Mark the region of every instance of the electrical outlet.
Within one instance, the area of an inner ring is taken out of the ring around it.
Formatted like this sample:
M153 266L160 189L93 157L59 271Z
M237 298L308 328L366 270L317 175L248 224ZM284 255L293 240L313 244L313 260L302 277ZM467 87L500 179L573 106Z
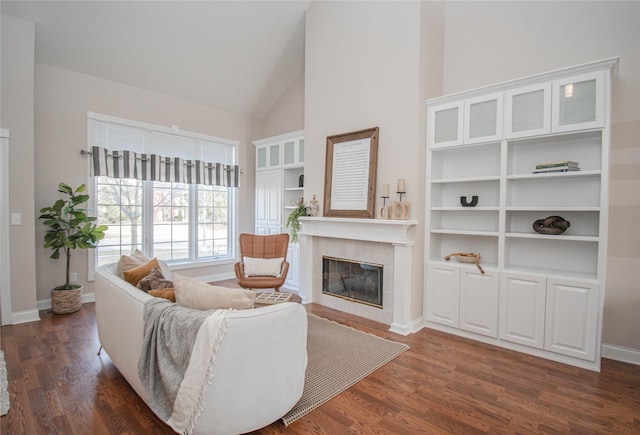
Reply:
M72 282L76 282L77 280L77 273L74 272L70 274L70 281Z

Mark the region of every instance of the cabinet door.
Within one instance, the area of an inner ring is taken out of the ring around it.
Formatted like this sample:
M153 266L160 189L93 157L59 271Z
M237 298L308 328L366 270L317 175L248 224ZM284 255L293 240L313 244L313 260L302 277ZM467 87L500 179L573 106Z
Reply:
M597 72L553 81L552 110L552 132L563 132L583 129L600 128L604 126L604 90L605 72Z
M256 173L256 179L255 220L256 230L266 231L270 234L281 232L281 217L282 185L282 174L281 170L271 170L269 171L261 171Z
M460 276L459 267L433 263L427 267L426 308L426 312L427 320L449 326L458 328L459 322L459 278Z
M282 163L284 167L289 166L301 166L304 162L304 138L295 138L291 140L284 142L283 147L283 161Z
M256 170L262 170L267 168L267 155L268 147L266 146L258 146L260 147L256 147Z
M542 349L544 341L546 286L546 279L542 276L507 273L503 273L500 289L500 309L501 313L500 332L500 338L509 341Z
M465 101L464 117L464 143L468 144L501 140L503 131L503 93L498 93L470 99Z
M538 84L524 87L505 92L505 136L507 139L546 134L551 133L551 82Z
M498 315L498 273L487 269L483 275L477 268L462 267L460 273L460 320L459 318L460 329L492 337L497 337Z
M433 148L458 145L462 144L463 136L463 102L456 102L428 108L428 130L429 146Z
M288 249L287 256L287 260L289 263L289 270L287 276L286 282L289 287L294 287L294 289L297 289L299 285L299 245L296 243L290 243Z
M547 295L545 345L546 350L592 361L595 360L597 332L599 288L596 283L562 280L549 278L547 284Z

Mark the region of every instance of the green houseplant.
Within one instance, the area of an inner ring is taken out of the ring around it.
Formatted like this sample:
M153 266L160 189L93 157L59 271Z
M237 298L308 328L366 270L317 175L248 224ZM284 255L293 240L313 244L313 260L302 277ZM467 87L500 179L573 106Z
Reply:
M285 223L285 226L290 229L291 235L291 241L296 242L297 240L298 232L300 228L300 223L298 218L302 216L307 216L307 207L304 202L305 201L300 201L295 209L289 214Z
M58 192L64 194L64 198L56 200L52 206L41 208L39 217L48 228L45 234L43 247L52 250L50 258L59 259L61 250L66 258L66 279L65 284L55 287L52 291L52 305L56 314L78 311L80 307L80 298L82 291L82 286L70 283L70 264L71 252L77 248L84 249L95 248L99 240L104 239L104 232L109 228L104 225L95 225L96 217L90 217L87 213L88 209L82 206L89 200L89 195L83 193L85 189L84 183L75 189L64 183L59 183ZM67 302L61 303L67 307L56 309L57 298L71 299L75 302Z

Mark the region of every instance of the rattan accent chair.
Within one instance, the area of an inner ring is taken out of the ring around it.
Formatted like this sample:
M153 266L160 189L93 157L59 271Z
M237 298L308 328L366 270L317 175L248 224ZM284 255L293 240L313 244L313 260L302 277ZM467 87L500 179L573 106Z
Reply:
M285 233L264 236L245 233L241 233L239 237L241 260L234 265L237 282L241 287L249 289L267 289L272 288L278 291L285 282L289 267L289 263L286 261L289 241L289 235ZM244 271L244 264L242 260L245 257L270 259L275 258L284 258L280 275L280 277L264 276L256 276L246 277Z

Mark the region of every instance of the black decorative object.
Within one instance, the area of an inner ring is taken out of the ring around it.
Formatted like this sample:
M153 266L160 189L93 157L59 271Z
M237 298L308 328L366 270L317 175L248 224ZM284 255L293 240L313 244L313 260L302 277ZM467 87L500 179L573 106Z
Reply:
M469 203L466 196L461 196L460 199L461 205L464 207L473 207L477 206L478 202L478 196L473 194L472 199Z
M535 232L542 234L551 235L558 235L564 233L570 226L570 222L559 216L550 216L544 219L540 219L536 220L533 224L533 228Z
M298 187L302 188L303 186L304 188L304 174L301 174L299 177L298 183Z

